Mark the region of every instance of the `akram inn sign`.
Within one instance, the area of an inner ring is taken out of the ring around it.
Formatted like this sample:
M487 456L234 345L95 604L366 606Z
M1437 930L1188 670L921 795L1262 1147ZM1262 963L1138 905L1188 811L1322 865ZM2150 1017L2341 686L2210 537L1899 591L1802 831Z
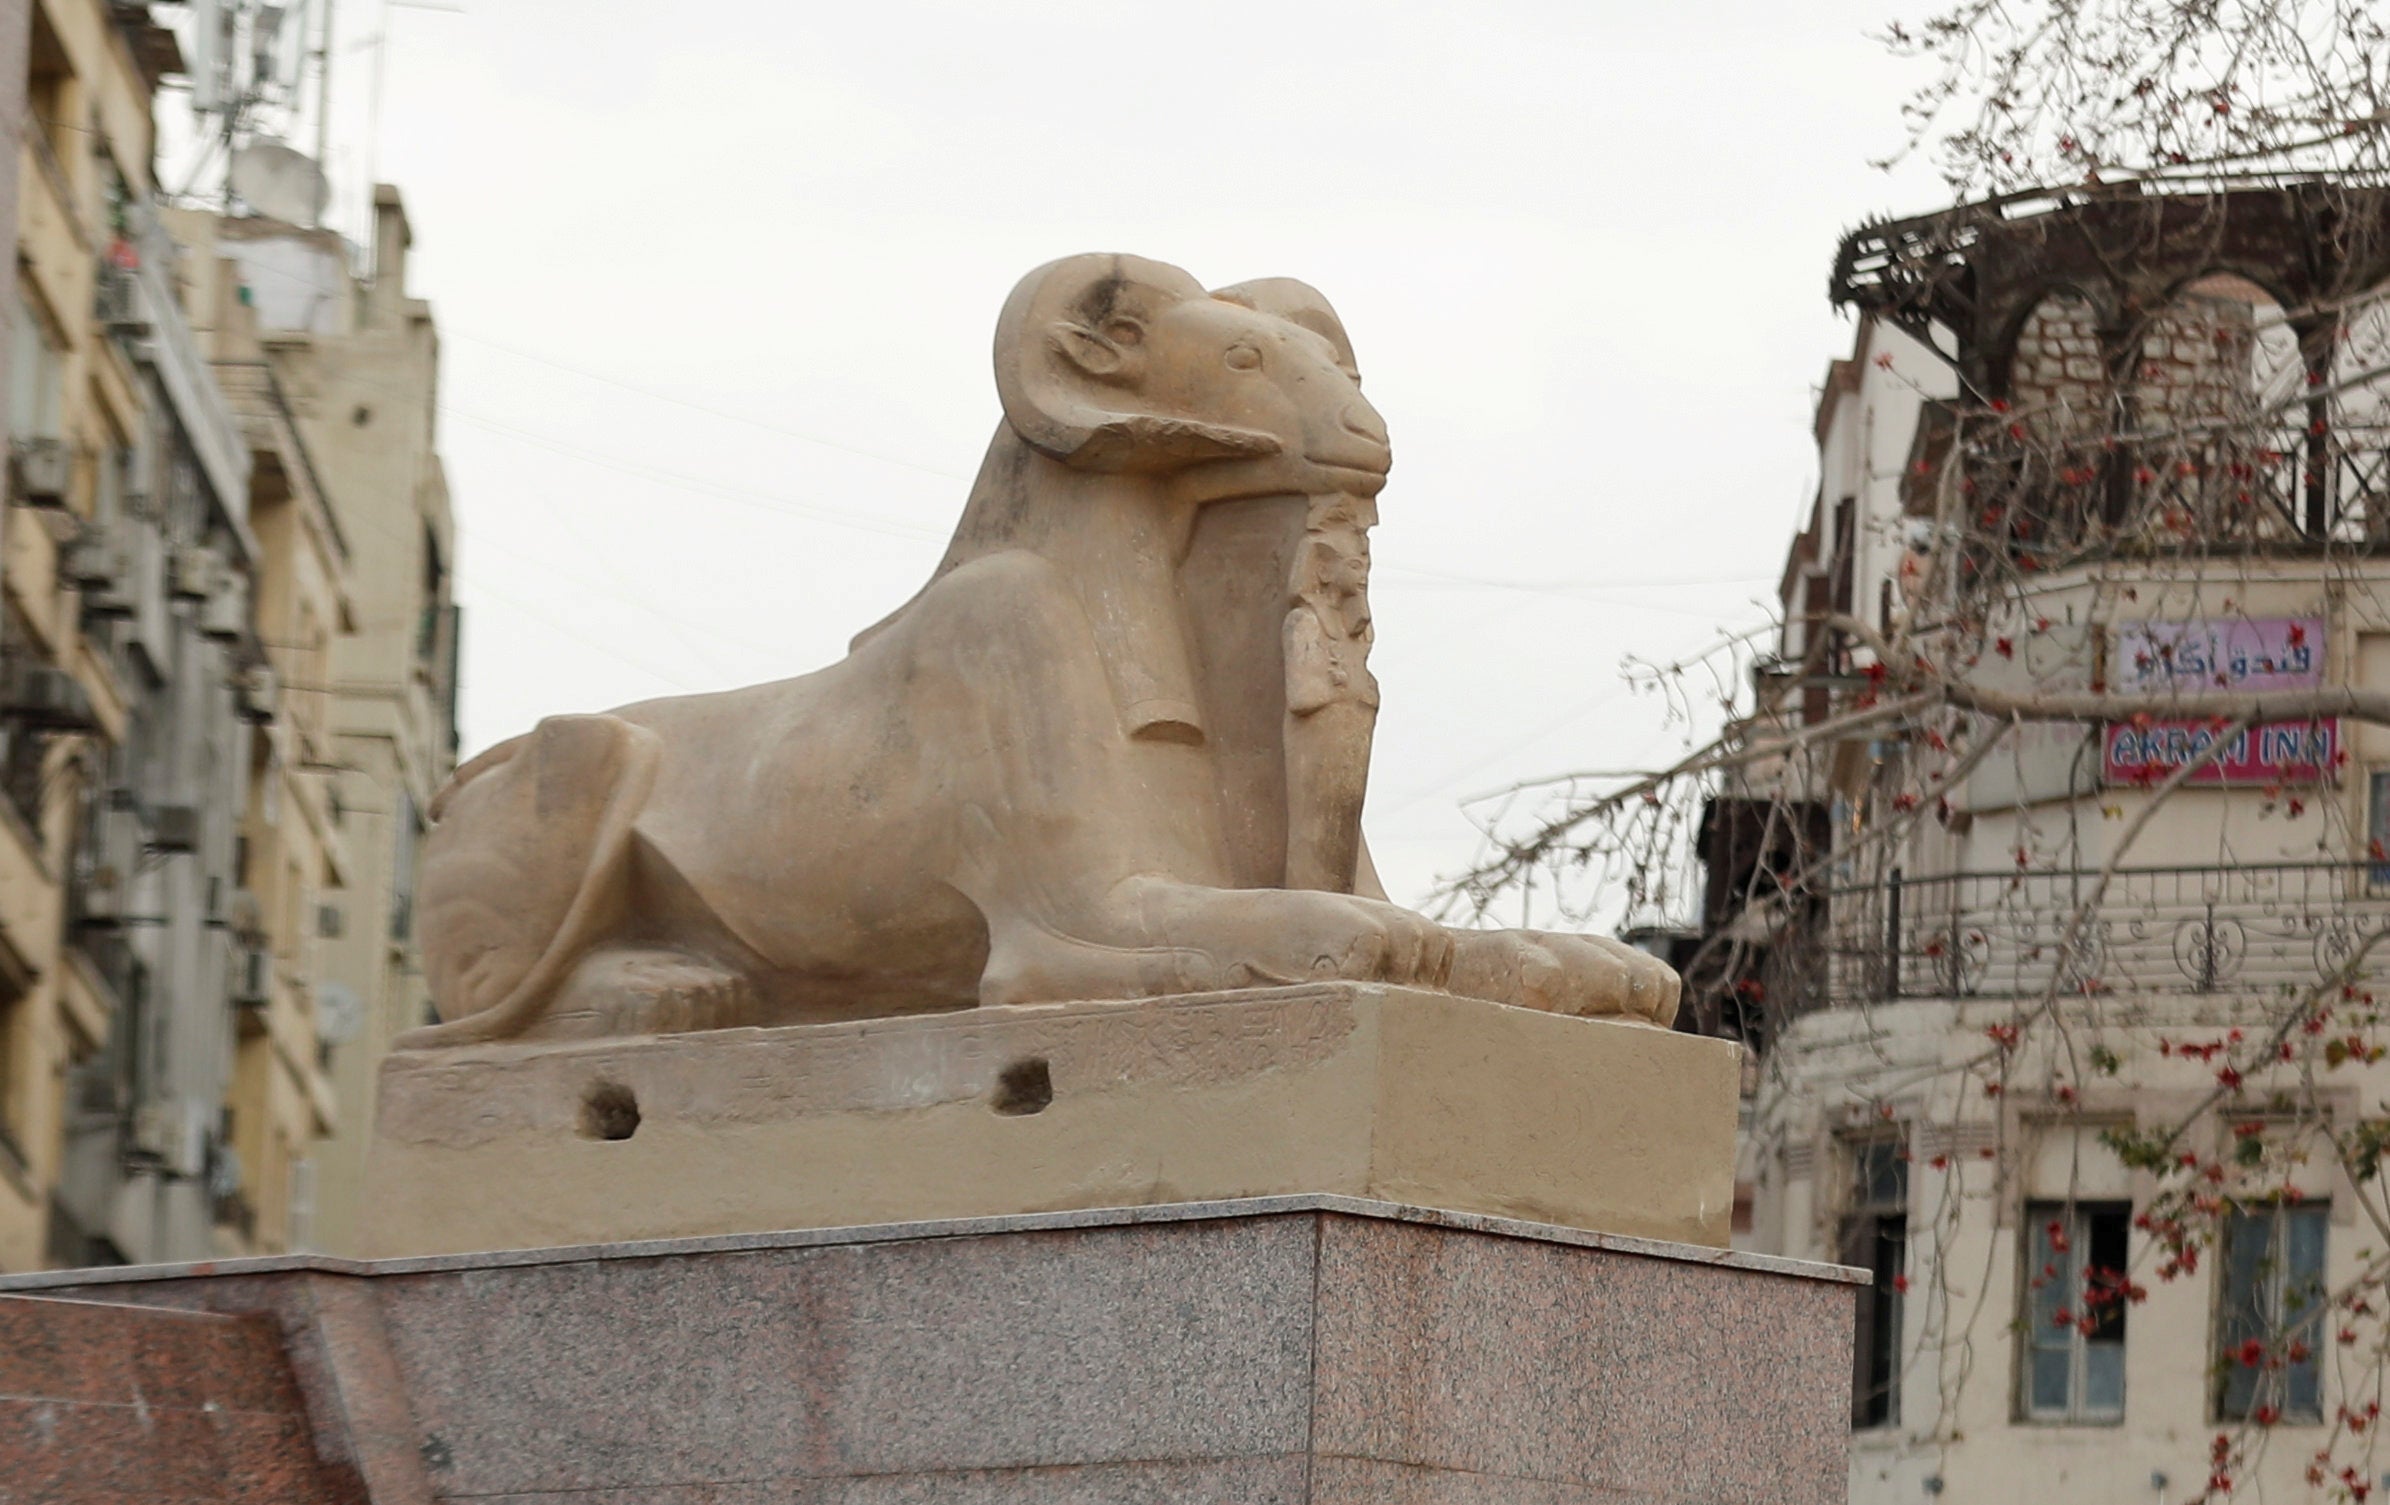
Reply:
M2277 690L2315 686L2322 683L2324 624L2320 617L2207 619L2119 624L2109 675L2120 691L2155 695ZM2339 726L2336 718L2259 722L2232 734L2222 751L2188 780L2207 785L2277 785L2321 782L2330 776L2339 759ZM2103 777L2111 784L2148 784L2207 754L2227 728L2208 720L2140 717L2107 725L2103 739Z
M2188 782L2215 785L2272 785L2322 782L2337 763L2339 722L2331 717L2311 721L2260 722L2234 733L2219 756L2192 774ZM2163 720L2148 724L2112 723L2106 729L2103 751L2103 776L2111 784L2149 783L2204 755L2226 728Z

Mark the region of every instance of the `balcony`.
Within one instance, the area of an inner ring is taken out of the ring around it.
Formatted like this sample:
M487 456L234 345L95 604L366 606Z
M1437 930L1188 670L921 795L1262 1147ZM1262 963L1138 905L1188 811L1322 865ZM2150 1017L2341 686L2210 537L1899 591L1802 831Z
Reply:
M1980 568L1985 550L2035 558L2046 569L2087 555L2257 552L2292 554L2378 550L2390 545L2390 431L2372 422L2315 434L2217 435L2044 447L2034 440L1986 439L1968 457L1968 481L1981 509L1970 568ZM1935 480L1912 477L1904 501L1913 514L1930 514ZM1925 427L1948 429L1947 410L1928 409Z
M2091 993L2106 997L2299 992L2336 977L2368 940L2390 929L2390 864L2346 863L2123 869L2114 874L2079 931L2074 921L2099 885L2093 870L1958 873L1825 892L1807 935L1780 947L1796 976L1786 978L1800 1004L1854 1005L1897 999L2030 999ZM2368 957L2368 971L2390 972L2390 942Z

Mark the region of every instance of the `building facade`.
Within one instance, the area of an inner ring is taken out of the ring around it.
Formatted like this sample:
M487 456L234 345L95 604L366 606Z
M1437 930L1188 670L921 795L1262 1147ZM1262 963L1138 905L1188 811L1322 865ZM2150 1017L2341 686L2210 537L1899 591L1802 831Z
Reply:
M1831 369L1818 406L1821 488L1782 581L1785 629L1742 734L1757 755L1712 800L1702 832L1708 887L1694 1016L1758 1053L1744 1152L1753 1248L1872 1267L1855 1355L1853 1501L2190 1501L2217 1486L2272 1500L2381 1487L2361 1438L2381 1369L2345 1312L2383 1246L2370 1161L2335 1152L2390 1088L2373 1043L2374 942L2390 929L2390 730L2351 717L2265 714L2266 697L2390 687L2390 494L2381 387L2390 338L2390 220L2379 197L2288 187L2157 202L2098 194L1986 207L1860 232L1843 249L1836 290L1862 311L1856 349ZM2011 712L1898 711L1905 665L1880 662L1883 642L1920 645ZM2245 696L2253 721L2166 714L2179 700ZM2118 713L2089 723L2034 709L2070 695L2107 697Z
M136 10L82 0L36 4L29 26L26 135L19 166L18 295L11 353L9 504L0 520L7 611L0 624L7 679L8 909L7 1091L0 1108L16 1146L0 1258L31 1264L215 1248L215 1191L229 1172L220 1121L231 1064L222 1018L217 907L228 892L249 727L237 697L239 642L172 588L175 550L203 550L237 581L255 561L246 521L249 457L180 310L175 251L152 212L153 92L178 62L171 37Z
M453 760L456 620L448 592L454 541L432 427L438 351L427 307L405 295L405 216L393 189L380 193L375 247L253 216L163 209L154 180L154 104L183 61L146 9L94 0L34 0L26 29L25 112L14 202L19 280L9 311L7 501L0 524L0 1270L322 1248L353 1218L373 1064L387 1038L424 1011L407 910L419 813ZM291 271L319 279L294 298Z
M317 993L332 1015L330 1063L339 1122L315 1153L313 1237L327 1251L355 1252L378 1065L395 1035L432 1019L413 928L413 877L431 798L455 766L460 615L454 601L456 533L436 437L440 343L432 311L406 284L412 231L398 190L384 184L376 190L371 276L360 276L337 236L260 219L215 221L217 251L241 270L270 370L321 475L338 528L355 543L348 570L353 626L332 637L324 667L286 685L285 700L321 714L348 872L338 914L318 943Z

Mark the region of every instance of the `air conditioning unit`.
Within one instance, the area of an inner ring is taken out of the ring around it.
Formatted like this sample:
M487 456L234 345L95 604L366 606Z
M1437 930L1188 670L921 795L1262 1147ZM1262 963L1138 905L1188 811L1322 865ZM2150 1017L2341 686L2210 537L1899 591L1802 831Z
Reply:
M96 528L88 530L65 550L61 563L62 572L83 594L84 609L99 616L131 616L136 604L131 589L132 557L122 534L112 529Z
M272 981L272 955L266 948L258 946L242 946L234 950L232 957L231 993L233 1006L244 1009L262 1009L270 1002Z
M97 280L95 310L100 321L113 332L136 337L147 333L151 326L135 273L121 267L105 264Z
M224 923L237 936L249 938L261 935L265 926L262 904L255 892L245 887L231 889L224 910Z
M170 1098L149 1101L136 1106L128 1128L125 1150L128 1159L152 1165L174 1176L190 1177L200 1175L205 1163L208 1135L202 1105Z
M260 663L250 667L239 680L239 696L241 715L256 724L268 724L276 719L280 711L278 678L270 664Z
M146 846L153 853L189 853L197 850L202 836L202 813L197 806L179 804L155 806L149 813L150 834Z
M203 601L216 590L225 568L222 558L215 550L202 546L184 546L173 549L170 561L169 584L174 596Z
M74 911L79 922L86 926L114 927L122 924L125 917L124 884L117 871L104 869L97 872L78 887L74 897Z
M227 567L220 571L215 588L203 601L197 614L197 626L203 635L219 641L236 641L245 636L249 628L249 598L247 582Z
M11 499L22 505L49 508L66 507L71 477L71 454L64 441L56 438L38 437L11 441L9 460Z
M11 725L23 729L54 731L90 731L98 726L90 696L81 683L65 670L49 665L22 662L10 665L0 683L5 700L0 709Z
M228 1143L210 1141L206 1161L206 1174L208 1190L212 1200L220 1203L239 1197L245 1183L243 1166L234 1147Z
M320 938L340 938L345 932L345 912L336 905L318 905L317 920L317 933Z
M146 1102L134 1110L127 1132L126 1153L128 1157L163 1164L173 1158L179 1136L179 1116L170 1102Z
M141 818L131 807L109 804L98 811L78 867L80 876L75 888L74 905L77 920L85 926L117 926L127 920L131 877L142 846Z

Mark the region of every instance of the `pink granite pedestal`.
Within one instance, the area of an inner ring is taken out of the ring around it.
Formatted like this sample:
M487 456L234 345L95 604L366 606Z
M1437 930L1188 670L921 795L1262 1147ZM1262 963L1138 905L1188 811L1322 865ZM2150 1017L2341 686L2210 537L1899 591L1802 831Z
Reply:
M1305 1197L355 1263L313 1257L4 1278L0 1292L265 1315L277 1325L311 1425L319 1475L354 1500L535 1505L1286 1505L1834 1505L1844 1499L1854 1271L1379 1203Z

